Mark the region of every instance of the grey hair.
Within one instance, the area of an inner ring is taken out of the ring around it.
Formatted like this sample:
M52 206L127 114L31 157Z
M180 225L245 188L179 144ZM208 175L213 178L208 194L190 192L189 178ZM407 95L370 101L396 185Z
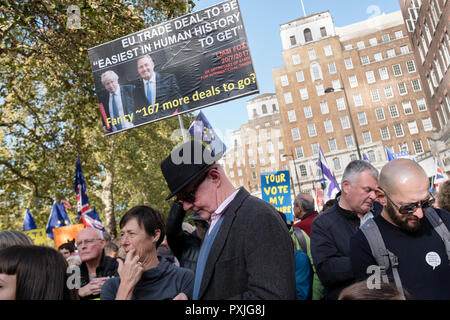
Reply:
M25 246L29 246L34 244L31 238L26 234L22 232L13 230L2 230L4 231L0 231L0 249L3 249L12 246L16 245Z
M110 79L117 80L119 79L118 75L113 71L111 70L109 70L105 72L101 75L101 83L104 84L104 82L106 79Z
M304 195L310 195L307 193L299 193L295 198L294 202L294 206L303 208L304 211L308 211L313 210L315 209L314 202L315 201L310 201L304 197L306 196Z
M367 170L372 177L377 180L378 180L379 176L378 170L372 165L367 161L363 160L352 160L347 166L344 171L341 182L342 184L345 180L349 181L353 181L354 178L362 172Z

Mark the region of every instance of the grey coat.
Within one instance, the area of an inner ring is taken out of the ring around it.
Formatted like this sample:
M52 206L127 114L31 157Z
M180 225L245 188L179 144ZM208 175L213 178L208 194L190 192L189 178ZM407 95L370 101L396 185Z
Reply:
M296 299L294 250L292 241L285 223L273 206L256 197L250 195L245 189L241 188L227 210L213 244L207 260L199 292L199 300L230 299L236 300L241 299Z

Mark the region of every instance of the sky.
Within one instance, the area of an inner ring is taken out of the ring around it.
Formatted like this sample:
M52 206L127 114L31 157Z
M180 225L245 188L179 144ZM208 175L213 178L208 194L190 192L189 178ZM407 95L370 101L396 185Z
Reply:
M281 40L279 31L281 24L303 17L302 5L300 0L238 0L240 8L260 92L259 94L270 93L275 93L272 70L283 66ZM391 13L401 9L397 0L303 0L306 16L328 10L332 16L336 28L371 18L377 15ZM248 122L246 102L258 95L256 94L201 109L218 134L227 145L230 132L239 128L241 124ZM220 0L195 0L196 5L193 12L207 8L221 2ZM198 110L194 114L198 114Z

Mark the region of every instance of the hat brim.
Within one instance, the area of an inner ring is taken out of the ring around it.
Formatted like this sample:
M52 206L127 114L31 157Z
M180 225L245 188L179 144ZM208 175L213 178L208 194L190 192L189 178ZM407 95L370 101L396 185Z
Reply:
M168 200L173 197L190 183L207 170L211 168L212 165L209 165L197 172L189 178L183 183L174 190L165 200Z

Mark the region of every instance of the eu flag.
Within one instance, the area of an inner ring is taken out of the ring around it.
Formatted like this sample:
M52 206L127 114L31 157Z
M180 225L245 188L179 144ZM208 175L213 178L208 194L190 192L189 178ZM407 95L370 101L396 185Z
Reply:
M394 157L388 148L386 148L387 158L388 156L388 162L395 159Z
M224 154L226 150L226 145L222 141L217 135L209 122L202 112L200 111L197 117L193 122L189 128L188 131L191 137L196 140L202 141L204 145L209 145L212 151L212 155Z
M37 229L35 222L28 208L26 210L23 227L23 231L31 230L33 229Z
M64 205L55 201L50 215L47 224L46 229L46 233L47 233L49 238L53 239L53 228L56 228L64 226L70 225L71 223L65 209Z

